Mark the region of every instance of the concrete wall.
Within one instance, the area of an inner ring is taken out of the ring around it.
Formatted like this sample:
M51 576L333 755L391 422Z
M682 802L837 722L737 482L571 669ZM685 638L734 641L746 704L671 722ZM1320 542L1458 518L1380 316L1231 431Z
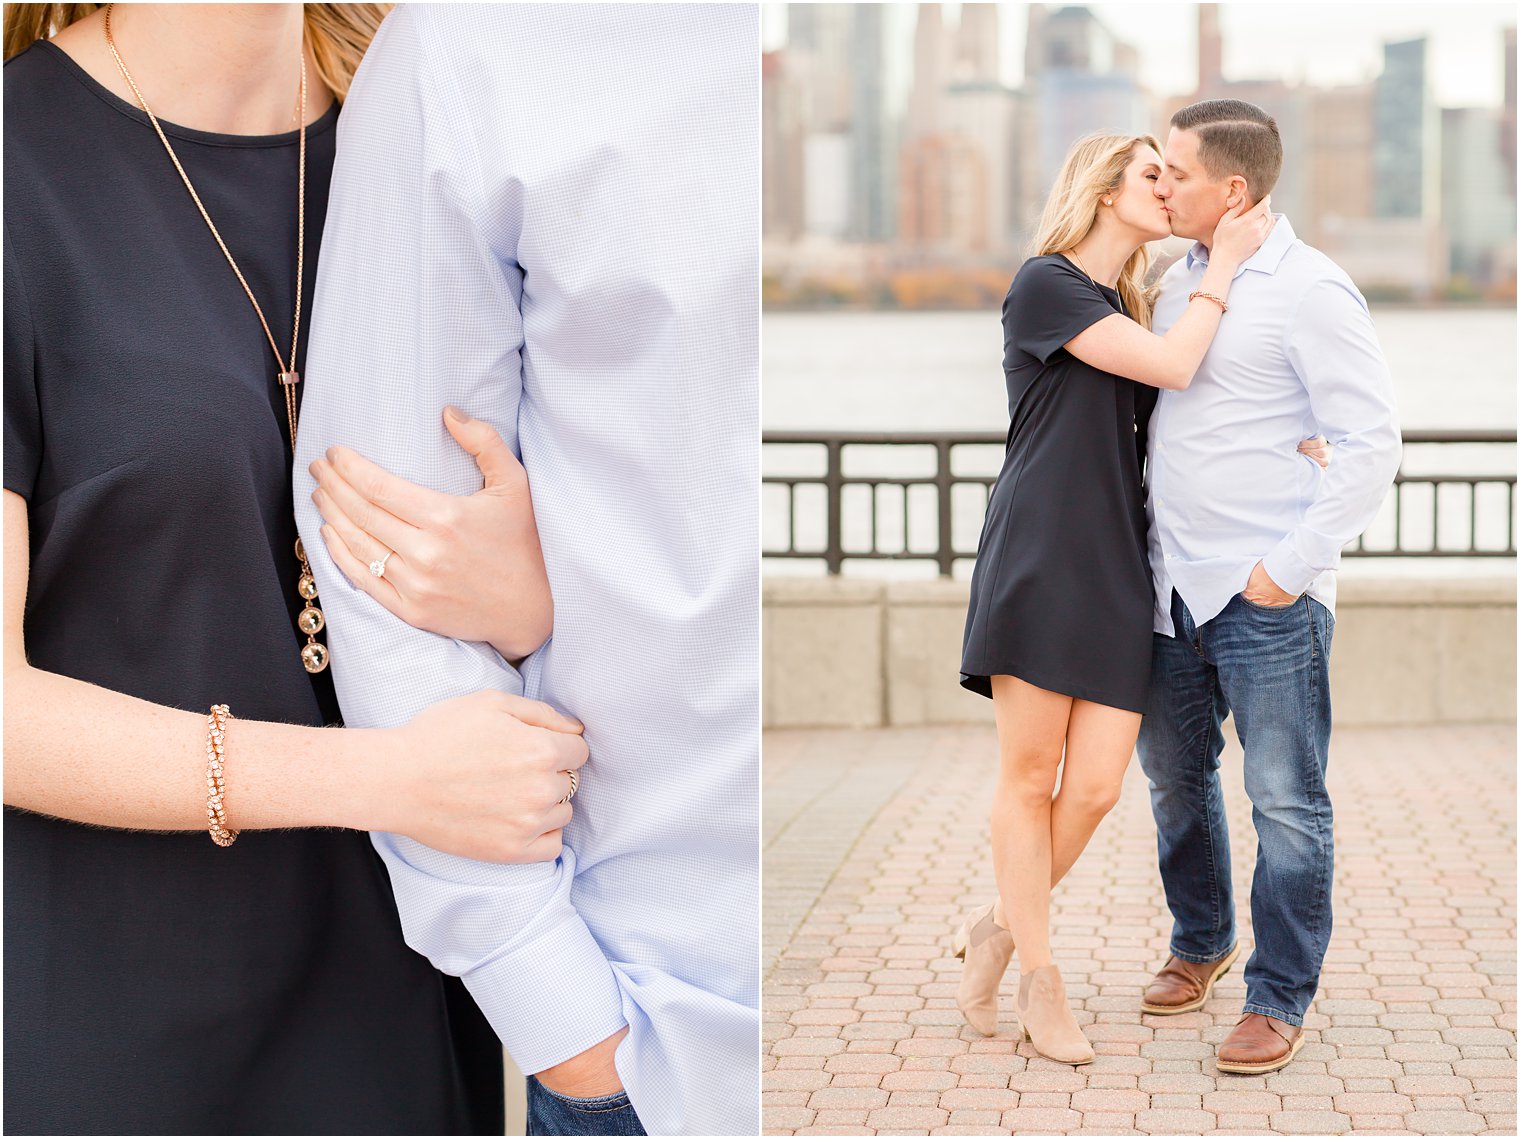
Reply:
M959 688L957 677L969 585L963 581L887 582L847 579L770 578L764 582L764 719L766 727L871 727L992 721L992 702ZM1516 586L1513 577L1379 581L1341 580L1330 669L1336 722L1343 725L1409 725L1466 722L1514 722L1516 715Z

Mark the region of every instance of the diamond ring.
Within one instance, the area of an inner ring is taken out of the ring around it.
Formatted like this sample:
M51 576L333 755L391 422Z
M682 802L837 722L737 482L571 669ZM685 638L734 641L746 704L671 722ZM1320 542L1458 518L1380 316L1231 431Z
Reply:
M385 573L386 563L395 551L389 551L380 559L371 561L368 568L372 575L378 578L383 578Z

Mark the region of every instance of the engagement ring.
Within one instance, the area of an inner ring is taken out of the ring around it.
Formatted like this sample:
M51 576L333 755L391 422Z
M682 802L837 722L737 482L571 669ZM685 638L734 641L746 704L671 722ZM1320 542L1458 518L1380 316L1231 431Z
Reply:
M386 563L395 551L389 551L382 558L372 561L369 565L369 571L377 578L383 578L385 573Z

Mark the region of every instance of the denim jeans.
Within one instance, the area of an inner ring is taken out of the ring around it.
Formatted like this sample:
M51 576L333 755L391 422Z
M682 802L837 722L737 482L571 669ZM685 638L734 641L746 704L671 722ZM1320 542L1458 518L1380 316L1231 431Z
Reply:
M625 1091L594 1097L571 1097L548 1089L533 1075L527 1078L527 1135L598 1136L642 1136L646 1133Z
M1259 606L1236 595L1219 615L1199 628L1175 591L1171 603L1176 637L1154 635L1151 691L1138 742L1140 762L1149 780L1162 878L1174 923L1170 952L1193 963L1218 959L1237 941L1228 831L1218 773L1223 746L1222 721L1231 712L1244 752L1244 779L1259 844L1250 908L1256 946L1245 968L1246 1012L1262 1013L1299 1026L1315 994L1332 927L1333 836L1331 803L1324 784L1331 724L1328 667L1334 619L1324 606L1306 596L1283 608Z

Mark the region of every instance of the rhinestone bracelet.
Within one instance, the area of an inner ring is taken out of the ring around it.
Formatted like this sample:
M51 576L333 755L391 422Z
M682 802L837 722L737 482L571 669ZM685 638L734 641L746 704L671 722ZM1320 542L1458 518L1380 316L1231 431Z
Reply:
M212 705L207 721L207 806L208 828L212 840L221 847L228 847L236 840L238 832L227 828L224 800L225 786L224 778L225 738L227 723L233 717L227 704Z

